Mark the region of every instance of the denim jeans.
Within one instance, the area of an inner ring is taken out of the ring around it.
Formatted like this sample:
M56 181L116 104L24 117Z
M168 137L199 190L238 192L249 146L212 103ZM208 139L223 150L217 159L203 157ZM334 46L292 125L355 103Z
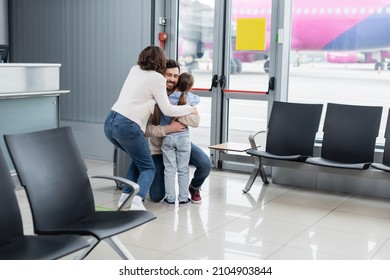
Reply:
M179 190L178 197L179 202L185 202L188 198L188 191L190 170L189 169L189 162L191 150L191 146L189 136L189 131L177 133L171 133L164 137L161 148L163 153L164 171L164 178L166 198L169 202L176 202L175 182L176 182L175 178L177 173Z
M127 153L132 158L132 164L129 168L128 173L126 178L138 183L140 189L137 195L145 199L148 192L153 181L155 173L155 168L148 144L141 129L138 124L116 112L111 110L106 119L104 125L104 132L109 141ZM132 191L128 186L124 185L122 191L124 193L129 193Z
M201 186L209 175L211 170L211 162L209 157L203 150L192 143L191 144L191 152L189 165L191 165L195 166L196 170L195 170L193 179L191 181L191 186L195 189L199 189L202 187Z
M193 179L191 181L191 186L195 189L199 189L209 175L211 170L211 162L209 156L201 149L192 143L191 144L191 149L190 160L189 165L193 165L196 168ZM164 172L163 155L152 155L156 170L155 177L152 184L150 188L149 195L151 200L155 202L161 201L165 196Z

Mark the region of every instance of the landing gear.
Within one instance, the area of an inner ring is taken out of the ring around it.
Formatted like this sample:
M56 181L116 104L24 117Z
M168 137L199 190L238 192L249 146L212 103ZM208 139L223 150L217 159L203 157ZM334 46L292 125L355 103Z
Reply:
M230 65L230 73L233 74L238 74L242 72L242 63L239 59L235 59L235 58L231 60Z
M378 63L379 62L375 63L375 65L374 69L377 70L384 70L385 68L385 63L382 62Z
M264 64L264 72L268 74L269 72L269 63L270 63L268 59Z
M387 62L389 61L381 61L383 62L379 62L375 63L374 69L377 70L390 70L390 63Z

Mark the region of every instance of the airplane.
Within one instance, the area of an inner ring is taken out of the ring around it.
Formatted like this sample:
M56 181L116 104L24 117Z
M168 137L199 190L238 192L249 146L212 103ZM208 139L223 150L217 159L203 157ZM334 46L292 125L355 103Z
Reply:
M334 63L375 63L375 69L384 69L390 57L390 0L374 0L370 1L364 0L297 0L293 1L292 18L291 50L299 54L305 51L322 51L327 62ZM267 74L269 69L268 52L270 45L270 21L272 0L232 0L232 47L231 73L239 73L242 69L242 62L251 62L265 59L264 69ZM206 52L212 56L214 17L213 1L189 0L180 0L179 39L179 59L190 69L197 68L197 59L203 58ZM266 51L241 51L235 49L235 30L237 18L258 18L256 17L266 18L267 25L266 30ZM390 69L390 63L386 66Z

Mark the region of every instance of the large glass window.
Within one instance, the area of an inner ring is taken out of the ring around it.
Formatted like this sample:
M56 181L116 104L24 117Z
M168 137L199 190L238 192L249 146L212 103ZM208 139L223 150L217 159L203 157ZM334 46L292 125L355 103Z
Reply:
M383 142L385 124L390 103L390 72L388 66L390 39L390 14L389 1L364 1L342 0L337 2L322 0L315 1L309 0L297 0L292 2L292 18L291 59L288 100L292 102L316 102L325 104L329 102L361 105L384 106L381 130L378 142Z

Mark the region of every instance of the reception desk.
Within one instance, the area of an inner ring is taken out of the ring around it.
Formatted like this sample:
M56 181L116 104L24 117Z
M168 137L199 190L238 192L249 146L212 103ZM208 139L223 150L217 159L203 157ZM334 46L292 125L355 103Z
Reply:
M20 133L52 128L59 127L59 99L61 95L69 94L69 90L59 90L60 64L40 64L0 63L0 146L5 156L11 172L13 172L13 167L3 140L3 134L9 134Z

